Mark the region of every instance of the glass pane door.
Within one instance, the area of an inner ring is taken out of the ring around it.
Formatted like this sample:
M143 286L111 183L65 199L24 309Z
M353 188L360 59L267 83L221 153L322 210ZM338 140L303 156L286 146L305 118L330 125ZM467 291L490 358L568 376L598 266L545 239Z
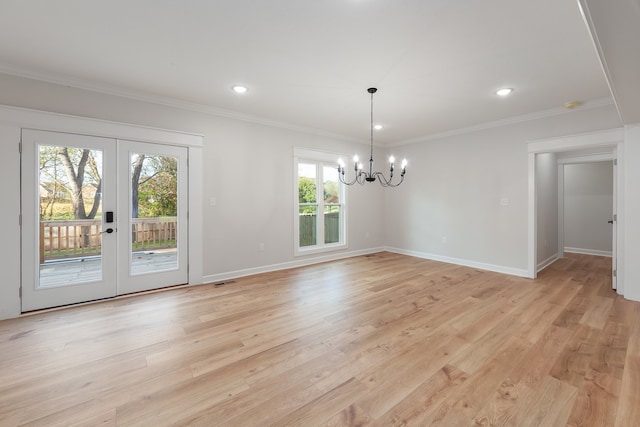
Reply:
M115 272L116 268L114 224L105 222L105 211L115 209L115 139L51 132L23 130L22 202L23 228L23 311L56 306L108 297L116 295Z
M27 311L93 300L180 284L188 283L187 222L187 148L54 132L24 130L22 161L22 272L22 310Z
M121 211L121 217L128 219L127 233L119 233L119 257L121 266L119 291L123 294L185 283L188 281L187 260L187 226L186 215L187 173L186 166L187 152L186 148L119 140L120 177L119 194L120 205L124 207Z

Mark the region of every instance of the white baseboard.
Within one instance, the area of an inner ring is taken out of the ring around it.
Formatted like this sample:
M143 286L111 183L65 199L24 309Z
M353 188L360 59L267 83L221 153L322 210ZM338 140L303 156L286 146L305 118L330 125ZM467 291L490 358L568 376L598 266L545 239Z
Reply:
M474 268L511 275L522 277L528 277L528 271L525 269L519 269L483 263L461 259L390 247L379 247L363 250L346 252L340 253L306 258L294 261L251 268L204 276L203 277L203 283L214 283L248 276L310 265L336 260L386 251L410 256Z
M612 252L610 251L605 251L589 249L577 248L569 247L565 247L563 252L591 255L610 257L612 257Z
M527 269L519 269L508 267L489 264L455 258L408 250L390 247L386 247L385 250L390 252L412 256L420 258L443 262L495 272L522 277L529 278Z
M560 258L558 253L557 253L537 264L537 272L539 272L547 267Z
M356 251L343 252L339 253L305 258L294 261L251 268L204 276L202 283L214 283L232 279L235 279L247 276L299 267L358 256L367 255L384 251L385 247L379 247Z

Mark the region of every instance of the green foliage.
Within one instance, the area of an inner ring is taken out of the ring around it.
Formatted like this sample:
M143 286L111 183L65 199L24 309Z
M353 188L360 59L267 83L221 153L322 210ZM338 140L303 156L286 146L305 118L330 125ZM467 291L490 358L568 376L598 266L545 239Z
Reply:
M158 156L160 157L149 157L145 159L145 163L138 190L139 213L138 217L142 218L161 217L168 217L177 216L177 159L172 157Z
M40 204L40 219L45 220L90 219L96 217L99 213L101 195L100 191L101 183L100 169L102 160L100 151L70 147L49 146L41 145L39 149L39 182Z
M315 179L306 177L300 177L298 183L299 203L317 203L316 196L317 191Z

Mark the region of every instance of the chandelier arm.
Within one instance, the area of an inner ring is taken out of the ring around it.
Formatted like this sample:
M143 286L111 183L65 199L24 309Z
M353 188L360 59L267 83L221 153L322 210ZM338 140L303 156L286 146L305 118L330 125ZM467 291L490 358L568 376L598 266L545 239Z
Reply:
M352 185L356 183L357 181L357 176L351 181L347 181L341 173L339 176L339 178L340 182L346 185Z
M392 183L393 177L394 176L390 176L388 180L381 172L375 172L374 175L379 181L382 187L396 187L400 185L403 181L404 179L404 173L401 174L401 176L400 181L396 183Z
M366 174L361 171L359 171L354 177L351 181L347 180L345 174L344 168L340 168L339 167L338 172L339 181L344 184L349 186L357 183L364 186L364 182L365 182L362 176Z

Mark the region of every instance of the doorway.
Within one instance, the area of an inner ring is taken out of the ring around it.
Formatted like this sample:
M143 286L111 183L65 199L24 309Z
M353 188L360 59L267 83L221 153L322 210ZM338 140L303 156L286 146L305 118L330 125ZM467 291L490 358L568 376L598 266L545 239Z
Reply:
M616 159L614 170L613 200L614 212L612 238L612 287L624 296L624 269L622 251L624 247L622 230L624 218L618 217L617 213L623 210L624 202L621 189L622 182L617 178L623 174L622 168L624 164L623 155L624 129L615 129L605 131L538 141L532 141L528 143L528 212L528 241L529 245L528 256L528 275L532 278L537 277L538 265L538 199L537 192L538 188L536 168L538 155L545 153L571 153L571 155L589 155L593 156L602 155L609 156L608 159Z
M187 214L187 148L67 133L32 130L22 130L22 261L23 265L22 312L88 301L179 284L188 283Z

